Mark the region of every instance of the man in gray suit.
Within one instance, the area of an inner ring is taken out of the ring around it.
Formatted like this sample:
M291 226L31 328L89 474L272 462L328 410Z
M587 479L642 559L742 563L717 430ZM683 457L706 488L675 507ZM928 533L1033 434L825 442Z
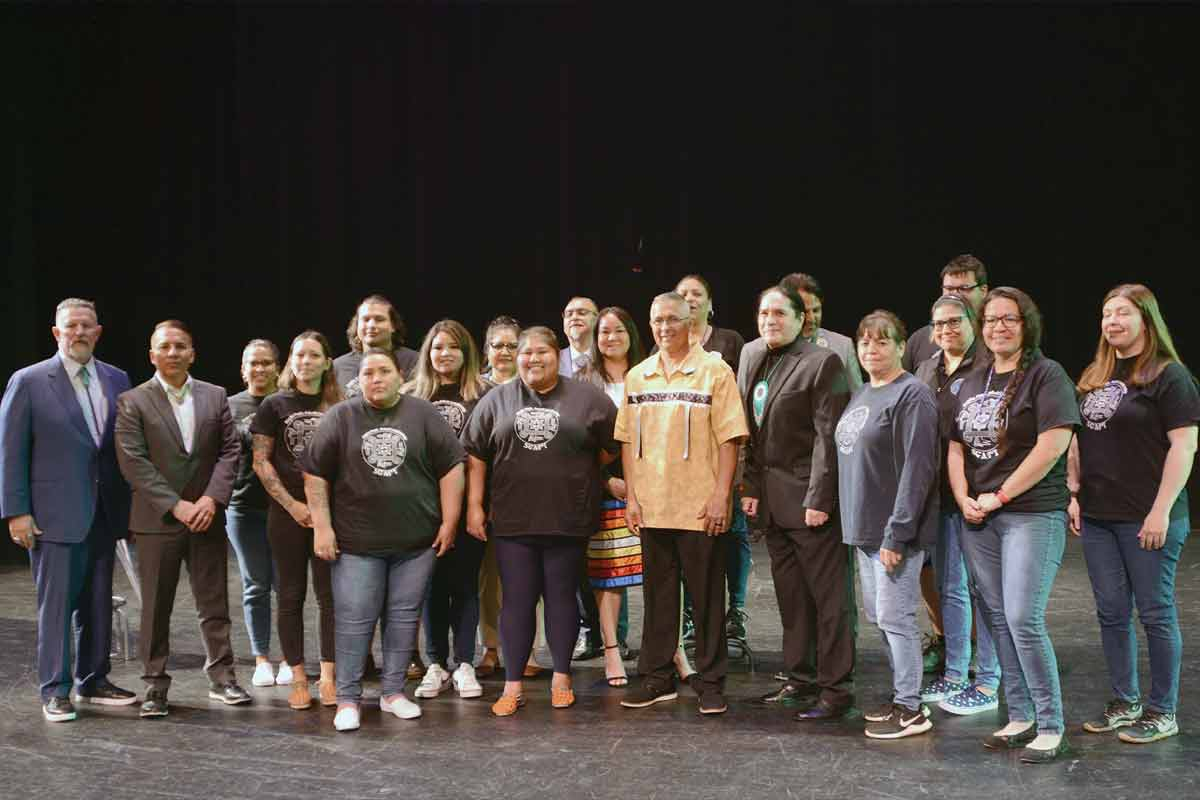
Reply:
M148 692L140 712L142 717L160 717L168 714L167 693L171 679L165 670L169 652L170 619L182 564L186 562L206 653L205 669L210 682L209 697L231 705L250 703L251 697L235 682L227 588L227 540L223 508L230 502L240 447L223 388L194 379L188 374L195 357L190 330L176 319L158 323L151 337L150 360L157 370L153 378L119 396L115 436L119 467L133 490L130 529L137 537L143 601L140 646Z
M559 364L559 374L568 378L585 369L590 361L594 331L598 318L598 307L591 298L578 296L570 298L563 312L563 329L568 339L568 346L560 351Z

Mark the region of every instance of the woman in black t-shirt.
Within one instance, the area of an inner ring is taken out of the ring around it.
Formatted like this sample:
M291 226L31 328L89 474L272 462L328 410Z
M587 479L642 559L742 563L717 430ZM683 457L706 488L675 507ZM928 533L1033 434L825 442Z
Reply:
M473 665L477 625L479 621L479 572L484 546L483 541L470 535L462 535L461 524L453 549L437 560L422 618L428 667L415 693L417 698L433 698L452 684L461 698L475 698L483 695ZM443 320L432 326L421 346L414 377L401 388L401 392L430 401L443 417L456 436L460 436L476 404L491 386L479 376L480 356L472 338L464 326L454 320ZM454 655L457 665L452 675L449 671L449 636L452 629L454 640Z
M984 303L982 337L994 360L988 370L974 371L965 378L959 393L959 409L948 453L949 482L967 525L960 542L1002 667L1009 723L984 741L989 748L1025 747L1020 760L1029 763L1051 762L1066 751L1060 683L1055 655L1045 625L1045 610L1066 543L1066 452L1079 417L1070 380L1061 366L1040 353L1041 315L1029 295L1017 289L1002 286L989 292Z
M1147 743L1175 735L1182 649L1175 599L1175 573L1190 521L1185 488L1196 451L1200 404L1195 378L1180 361L1155 297L1145 285L1125 284L1112 289L1103 300L1100 339L1093 362L1086 368L1078 384L1083 425L1071 452L1070 478L1074 491L1070 506L1071 528L1081 537L1101 629L1101 638L1114 696L1101 713L1083 724L1085 732L1099 733L1128 727L1117 735L1127 742ZM1143 706L1139 689L1137 643L1132 621L1134 598L1149 647L1151 690Z
M303 459L305 488L314 527L315 555L331 563L337 630L337 711L334 728L343 731L359 728L363 670L375 625L384 618L380 709L403 719L418 718L422 710L402 693L435 560L454 546L463 498L463 448L441 415L427 400L400 394L401 372L392 349L367 348L360 363L359 384L363 394L335 406L324 417Z
M320 671L319 692L321 705L332 706L336 701L333 598L328 564L313 557L312 520L306 503L300 461L325 411L341 400L341 392L333 372L331 347L324 334L308 329L292 340L287 363L279 379L280 390L261 403L251 424L254 470L271 500L267 518L267 530L277 581L277 628L285 659L294 675L288 705L297 711L311 706L312 699L304 666L304 608L311 564L312 580L319 607Z
M475 408L462 438L468 457L469 488L467 530L479 539L493 537L504 597L500 619L506 678L504 693L491 709L498 716L513 715L522 704L522 676L534 637L534 613L539 596L544 597L547 632L553 660L551 706L564 709L575 703L569 669L579 624L575 597L584 548L598 526L602 484L600 468L615 459L619 447L613 438L616 410L604 392L585 382L562 379L558 372L558 348L555 333L544 326L522 331L517 360L520 379L492 389ZM485 513L484 496L490 471L490 508Z

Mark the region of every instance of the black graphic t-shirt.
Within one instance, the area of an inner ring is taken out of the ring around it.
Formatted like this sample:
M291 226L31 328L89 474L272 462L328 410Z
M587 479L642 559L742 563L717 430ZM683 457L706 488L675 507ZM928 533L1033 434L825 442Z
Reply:
M342 388L345 399L349 399L361 396L358 378L362 356L362 352L352 351L334 359L333 368L336 379ZM399 366L405 379L411 376L419 359L419 352L406 347L399 347L394 351Z
M246 390L228 397L228 404L241 446L241 450L231 500L228 507L239 509L250 509L264 511L268 508L269 498L253 470L252 447L250 424L266 396L253 396Z
M360 397L339 403L326 413L301 461L304 471L329 481L332 521L339 548L345 553L380 556L407 553L432 545L441 519L439 480L465 459L465 452L445 420L428 401L402 394L395 406L385 410L374 409Z
M1003 449L998 446L999 435L995 412L1014 371L996 375L991 368L973 371L966 376L958 394L959 405L955 424L950 432L952 439L963 444L966 476L971 497L996 491L1033 449L1040 433L1056 428L1075 428L1081 423L1073 385L1063 368L1055 361L1039 355L1030 365L1007 411L1007 427ZM1066 482L1066 452L1041 480L1004 507L1008 511L1030 513L1066 510L1069 498Z
M1178 363L1170 363L1156 380L1145 386L1132 386L1127 383L1136 358L1117 359L1111 380L1105 385L1082 396L1079 406L1083 421L1078 433L1080 456L1080 507L1083 514L1101 519L1133 522L1142 520L1151 509L1156 498L1170 444L1167 431L1200 424L1200 394L1188 370ZM1169 514L1172 521L1188 516L1187 492L1183 490L1176 499Z
M943 354L940 349L933 355L918 364L914 374L935 392L939 411L939 431L941 442L941 513L957 511L957 504L950 486L948 471L945 467L947 460L948 444L956 424L960 394L966 376L972 371L982 369L985 373L992 363L990 352L976 341L969 349L954 372L947 375Z
M288 493L297 500L305 502L305 495L300 461L324 413L318 409L321 399L320 395L308 395L291 390L285 390L272 395L262 403L250 426L250 433L270 437L274 440L271 463Z
M469 401L463 399L459 384L440 385L435 392L431 402L434 407L443 417L456 435L461 437L472 412L482 397Z
M851 398L836 427L835 436L838 452L839 504L845 544L911 553L935 545L938 531L938 413L933 392L914 376L903 372L896 380L877 388L865 383Z
M601 449L616 455L620 447L613 437L617 410L604 391L582 381L561 379L547 394L538 394L518 379L492 389L475 407L462 438L467 452L489 465L492 533L499 536L528 535L562 535L588 537L598 529L603 480L597 457Z

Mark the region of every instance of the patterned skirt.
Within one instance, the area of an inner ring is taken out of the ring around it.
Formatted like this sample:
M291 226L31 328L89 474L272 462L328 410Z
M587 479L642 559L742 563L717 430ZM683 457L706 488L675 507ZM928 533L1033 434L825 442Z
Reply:
M614 589L642 584L642 560L640 539L628 531L625 521L625 502L614 499L608 499L602 502L601 529L590 537L588 545L588 573L591 584L595 589Z

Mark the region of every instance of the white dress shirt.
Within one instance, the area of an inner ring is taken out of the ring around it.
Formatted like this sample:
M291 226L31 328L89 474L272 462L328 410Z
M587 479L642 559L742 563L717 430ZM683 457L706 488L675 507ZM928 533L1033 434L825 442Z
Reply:
M98 446L103 436L105 423L107 417L107 402L103 392L95 359L91 358L86 364L82 364L64 355L60 350L58 354L66 370L89 431ZM86 369L89 377L88 386L85 387L81 374Z
M189 375L181 389L176 389L166 382L156 370L155 377L163 388L167 395L175 417L179 426L185 450L188 454L192 453L195 422L194 398L192 390L192 379Z

